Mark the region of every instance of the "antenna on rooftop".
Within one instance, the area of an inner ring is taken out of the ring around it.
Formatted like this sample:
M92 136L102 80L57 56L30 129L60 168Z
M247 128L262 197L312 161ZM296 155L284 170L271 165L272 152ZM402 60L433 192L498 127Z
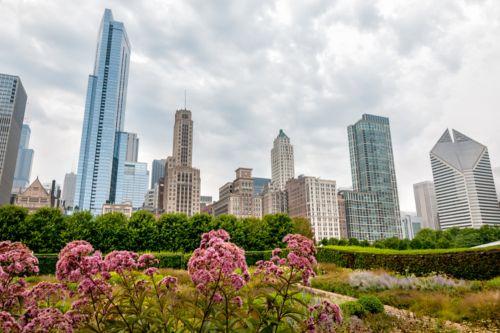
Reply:
M184 110L187 110L187 99L186 95L187 97L186 89L185 89L184 93L185 97L184 95L185 99L185 106Z

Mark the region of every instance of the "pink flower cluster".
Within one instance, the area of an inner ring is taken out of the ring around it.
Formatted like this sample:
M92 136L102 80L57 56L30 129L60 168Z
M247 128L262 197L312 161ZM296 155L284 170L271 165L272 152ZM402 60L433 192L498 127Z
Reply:
M196 287L202 292L207 292L212 285L231 287L234 290L239 290L247 283L250 277L243 250L229 241L229 234L223 229L215 231L211 231L202 235L202 237L199 248L195 250L188 263L188 270L192 280Z
M32 273L38 273L38 260L24 244L18 242L2 241L0 243L0 278L6 278L8 275L15 276Z
M342 322L342 318L341 311L338 305L324 299L322 302L314 305L309 308L310 316L305 322L308 332L312 333L325 332L335 332L335 325L340 325Z
M100 252L94 250L91 244L85 241L78 240L68 243L61 251L58 257L58 261L56 265L56 275L59 280L66 280L72 282L77 282L88 276L93 276L101 272L108 272L108 267L104 261Z
M304 285L309 285L311 277L315 276L314 267L317 263L315 258L316 250L313 241L304 236L297 234L289 234L282 240L287 243L287 249L290 251L286 258L281 258L280 255L282 251L278 248L272 251L272 256L270 260L266 261L259 261L256 263L257 267L256 274L264 274L265 280L270 283L274 283L284 274L287 269L292 268L292 275L293 271L301 273L302 279Z

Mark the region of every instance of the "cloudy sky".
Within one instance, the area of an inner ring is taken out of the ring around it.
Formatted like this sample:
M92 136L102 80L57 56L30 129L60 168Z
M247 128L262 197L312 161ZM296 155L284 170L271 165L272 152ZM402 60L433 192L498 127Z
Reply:
M339 186L351 186L351 180L346 127L359 119L364 112L390 117L401 209L414 211L412 183L432 179L428 152L446 128L454 128L488 146L493 166L500 165L500 142L498 134L500 119L500 0L446 0L384 1L353 0L261 1L151 1L90 1L0 0L0 72L20 76L29 96L26 117L32 129L31 145L35 150L32 177L62 182L65 173L77 168L87 77L92 71L99 24L105 7L111 8L116 20L124 22L132 47L125 129L140 136L139 160L150 164L153 159L166 158L171 152L174 111L184 106L184 89L195 122L194 143L194 166L202 170L202 193L218 197L218 187L233 179L236 167L253 167L255 176L270 177L270 149L280 127L288 134L295 148L296 173L337 180Z

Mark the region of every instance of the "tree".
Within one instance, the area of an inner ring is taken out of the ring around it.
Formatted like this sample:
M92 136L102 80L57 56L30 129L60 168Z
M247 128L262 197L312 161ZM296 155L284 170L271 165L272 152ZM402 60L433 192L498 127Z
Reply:
M75 240L85 240L92 244L94 243L93 237L95 234L95 221L92 215L89 211L80 211L72 213L72 215L65 218L65 227L62 233L62 237L65 243Z
M109 252L113 250L128 250L131 246L131 237L128 226L128 221L125 215L121 213L109 213L98 216L95 220L95 235L93 238L93 247L103 252Z
M20 227L20 231L23 235L21 241L25 244L32 250L39 253L52 253L57 252L62 249L65 244L62 236L65 228L64 217L59 209L55 208L40 208L34 213L28 215Z
M272 249L278 247L282 247L285 245L282 241L284 237L288 234L293 233L293 224L291 219L288 215L279 213L281 214L271 214L264 216L263 221L267 232L266 243L268 249Z
M359 246L359 240L356 238L349 238L348 243L349 246Z
M308 238L313 239L314 239L314 234L311 227L309 220L307 218L299 217L294 217L292 218L293 228L293 233L300 234Z
M209 231L211 226L212 218L209 214L204 213L202 214L195 214L188 219L184 229L183 227L183 236L178 238L179 249L185 252L191 252L195 250L199 245L201 239L201 235Z
M161 215L161 217L156 221L157 236L155 239L156 245L158 250L169 251L182 251L182 245L180 241L185 235L185 228L188 222L188 218L187 215L178 213L166 213Z
M147 251L158 250L156 247L155 237L156 231L155 220L154 215L150 212L141 210L133 213L129 220L128 226L131 234L131 246L130 250L137 251Z
M28 214L28 209L17 206L11 205L5 205L0 207L0 241L3 240L20 241L22 237L21 230L21 226L26 218Z

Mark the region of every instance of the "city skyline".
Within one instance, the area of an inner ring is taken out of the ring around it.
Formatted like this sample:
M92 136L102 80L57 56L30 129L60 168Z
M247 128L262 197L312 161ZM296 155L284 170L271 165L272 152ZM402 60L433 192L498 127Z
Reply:
M134 47L129 84L127 118L128 129L141 137L140 161L150 161L168 156L173 114L184 98L183 91L187 89L187 104L198 124L194 137L193 164L202 170L202 193L217 197L217 190L239 164L252 167L256 175L270 178L268 150L279 127L294 139L296 174L308 174L336 180L339 188L349 186L351 177L345 127L366 113L390 117L401 210L415 211L412 184L433 178L427 155L444 127L457 127L488 146L493 167L500 165L500 143L495 140L497 116L494 111L500 100L494 90L500 76L500 66L494 61L500 53L493 38L500 32L492 19L500 14L500 6L491 2L423 4L417 10L396 8L406 25L390 16L392 5L339 3L331 6L319 4L290 9L257 4L247 9L232 4L231 10L190 5L122 4L115 2L88 2L75 11L71 4L56 1L43 6L3 2L0 6L0 25L5 29L14 29L13 36L5 36L9 51L0 54L1 72L20 76L30 96L26 111L32 131L31 147L36 151L31 178L56 179L61 184L65 173L76 169L85 94L85 78L91 68L95 49L96 24L106 6L126 25ZM237 21L242 14L250 13L248 23L236 24L234 36L220 27ZM271 34L254 25L259 14L272 31L284 30L282 34ZM29 52L23 52L25 45L16 44L21 40L34 40L40 45ZM312 34L314 18L325 28ZM323 57L324 61L309 61L310 53ZM350 54L358 47L360 57L351 60ZM250 38L247 43L239 43L240 33ZM293 30L293 26L301 21L303 30ZM475 120L481 117L491 118L485 124ZM61 10L69 14L66 19L57 15ZM358 38L360 43L349 42L349 36ZM264 31L266 37L273 36L269 42L263 42ZM443 27L433 35L434 28L439 25ZM255 35L245 34L255 28ZM217 9L226 15L215 15Z

